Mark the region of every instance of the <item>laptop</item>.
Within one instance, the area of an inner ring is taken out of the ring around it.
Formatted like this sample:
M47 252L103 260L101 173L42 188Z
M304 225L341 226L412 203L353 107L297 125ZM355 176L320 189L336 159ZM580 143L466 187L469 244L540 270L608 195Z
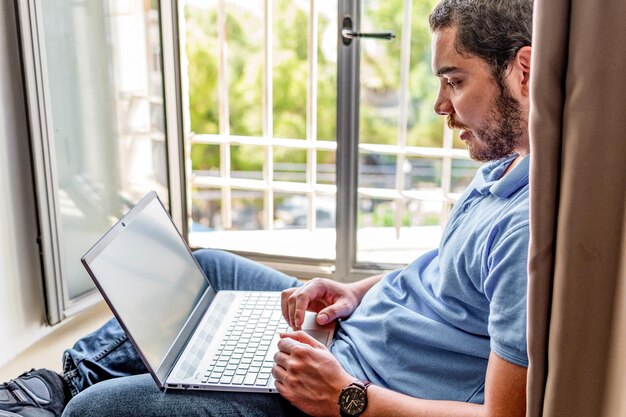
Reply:
M212 288L155 192L150 192L109 230L83 257L81 261L160 388L275 393L275 382L271 372L279 338L278 332L291 331L281 313L280 292L248 291L217 291ZM327 346L331 343L335 326L318 326L313 313L307 312L302 329Z

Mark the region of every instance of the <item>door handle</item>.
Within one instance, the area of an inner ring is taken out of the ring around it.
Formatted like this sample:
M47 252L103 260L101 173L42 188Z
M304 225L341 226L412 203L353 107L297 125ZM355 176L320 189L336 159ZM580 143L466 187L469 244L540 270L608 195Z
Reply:
M372 32L365 32L365 33L353 31L352 23L352 19L348 17L343 18L341 34L344 45L349 45L353 39L358 38L376 39L385 40L392 40L396 37L394 33L390 31Z
M349 29L342 29L342 37L347 39L362 38L367 38L387 40L391 40L395 38L395 33L388 31L380 32L362 33L358 32L354 32Z

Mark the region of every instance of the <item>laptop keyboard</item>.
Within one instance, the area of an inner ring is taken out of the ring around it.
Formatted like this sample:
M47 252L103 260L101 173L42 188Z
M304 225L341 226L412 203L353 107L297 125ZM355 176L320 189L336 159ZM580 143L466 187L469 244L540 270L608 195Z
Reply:
M202 383L215 383L246 386L266 386L271 376L271 370L274 365L273 357L268 357L274 335L278 332L283 332L288 329L288 325L282 318L280 302L280 295L273 294L269 295L254 293L245 296L239 309L224 338L202 379Z

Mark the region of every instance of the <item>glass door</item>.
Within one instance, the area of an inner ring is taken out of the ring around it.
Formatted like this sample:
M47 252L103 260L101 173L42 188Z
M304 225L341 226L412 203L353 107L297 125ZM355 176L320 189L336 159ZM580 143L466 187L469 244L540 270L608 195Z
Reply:
M377 42L360 37L359 106L359 119L357 229L356 263L362 267L392 267L410 262L422 253L437 246L450 209L461 191L471 180L477 165L469 159L463 145L444 124L444 118L435 114L433 108L439 85L431 70L431 36L428 23L428 16L438 0L362 0L360 30L364 33L374 32L378 29L391 30L396 36L392 42Z
M346 199L345 205L351 204L350 213L346 213L343 274L348 277L378 270L395 268L407 264L422 253L437 246L450 209L464 187L471 179L478 164L470 160L462 144L444 124L444 119L434 113L433 107L438 89L438 81L431 71L430 35L428 17L437 0L348 0L339 11L341 20L351 19L352 38L344 36L340 49L340 80L344 92L354 98L344 98L340 120L355 124L354 129L347 125L343 128L339 148L350 154L348 158L337 157L339 161L350 160L339 171L344 178L346 189L355 189L354 196Z

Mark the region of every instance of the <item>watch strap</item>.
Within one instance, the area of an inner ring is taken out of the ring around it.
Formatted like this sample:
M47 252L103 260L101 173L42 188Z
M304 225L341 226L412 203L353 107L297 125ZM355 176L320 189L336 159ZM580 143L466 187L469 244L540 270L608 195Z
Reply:
M368 386L371 385L371 382L367 380L358 380L354 382L350 385L356 385L360 386L365 389L367 389Z

